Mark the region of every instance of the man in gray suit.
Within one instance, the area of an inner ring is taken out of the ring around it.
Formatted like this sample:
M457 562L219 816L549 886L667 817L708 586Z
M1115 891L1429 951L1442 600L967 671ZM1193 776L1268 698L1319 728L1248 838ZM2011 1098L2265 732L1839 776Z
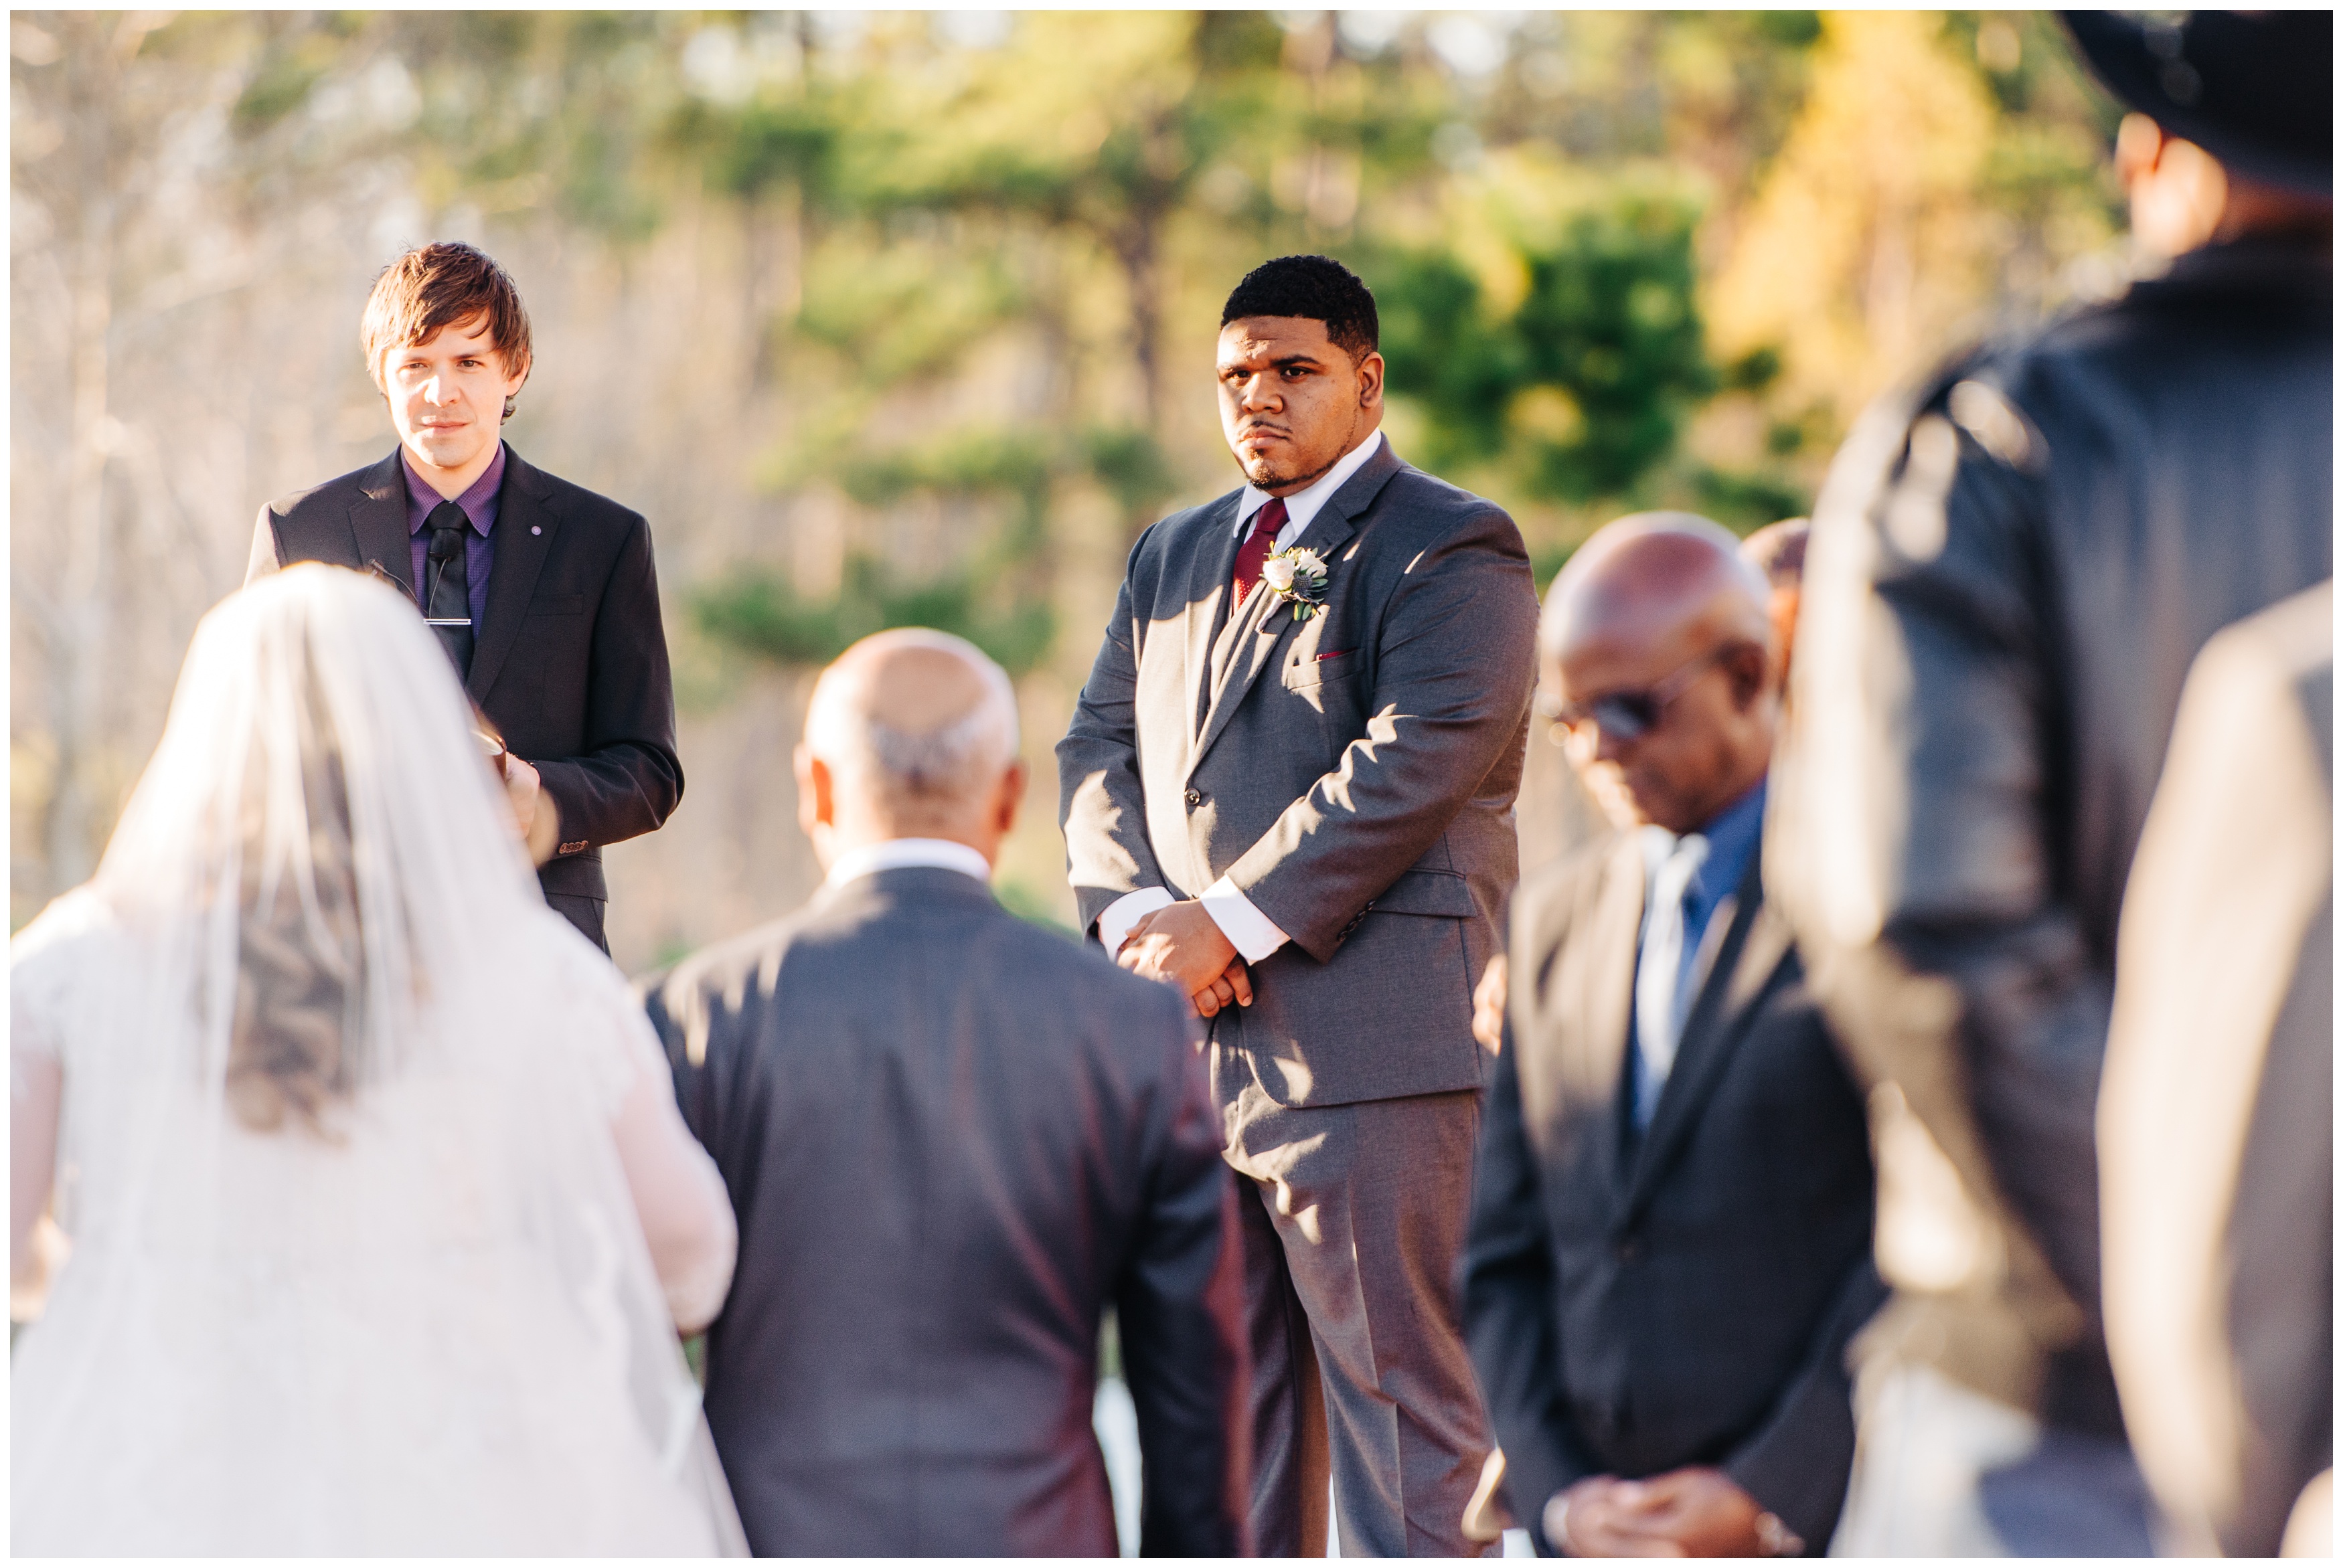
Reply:
M760 1555L1115 1555L1118 1544L1106 1472L1091 1425L1101 1310L1114 1306L1145 1466L1141 1547L1151 1554L1234 1554L1244 1551L1244 1387L1234 1186L1222 1162L1207 1075L1181 1000L1003 910L985 885L1025 784L1008 678L976 648L940 633L899 629L858 643L820 678L796 759L801 820L830 875L804 911L701 954L649 984L649 1009L672 1060L681 1112L725 1175L742 1239L731 1294L708 1335L706 1412L750 1543Z
M1491 1443L1462 1337L1454 1271L1463 1233L1484 1058L1471 1031L1473 984L1497 945L1496 910L1518 871L1513 810L1526 738L1537 602L1523 544L1502 509L1403 465L1381 436L1383 373L1373 296L1336 262L1296 256L1267 263L1242 281L1224 307L1217 369L1224 430L1249 485L1151 527L1132 552L1112 621L1059 755L1071 875L1085 925L1126 968L1171 982L1210 1019L1213 1086L1242 1194L1248 1333L1254 1370L1252 1524L1265 1555L1322 1552L1330 1466L1344 1554L1472 1553L1461 1522Z

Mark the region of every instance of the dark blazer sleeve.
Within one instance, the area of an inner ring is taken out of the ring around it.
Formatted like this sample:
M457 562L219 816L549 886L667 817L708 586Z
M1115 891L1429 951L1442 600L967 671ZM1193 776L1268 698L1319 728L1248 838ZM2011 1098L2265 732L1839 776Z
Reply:
M1563 1395L1557 1327L1553 1318L1555 1282L1534 1158L1523 1129L1511 1023L1492 1077L1483 1117L1469 1228L1462 1266L1466 1341L1506 1467L1504 1487L1513 1513L1543 1554L1553 1554L1543 1533L1543 1511L1549 1498L1600 1469L1574 1438Z
M1224 873L1262 914L1320 962L1330 961L1353 918L1429 850L1522 734L1534 683L1534 648L1538 606L1532 571L1518 530L1503 511L1484 505L1415 558L1387 609L1379 633L1368 730Z
M1144 535L1132 552L1113 614L1066 736L1056 748L1061 778L1060 821L1068 847L1069 870L1085 930L1117 900L1132 891L1167 885L1154 858L1148 833L1137 753L1136 705L1137 668L1131 578L1149 541Z
M1766 855L1767 885L1793 922L1814 988L1864 1083L1894 1081L1980 1204L2008 1215L2012 1292L2041 1343L2068 1343L2097 1313L2099 1295L2094 1105L2113 988L2049 831L2060 789L2057 635L2039 614L2041 480L1986 452L1947 417L1952 374L1904 405L1875 408L1841 450L1816 518L1783 759L1782 853Z
M1846 1364L1849 1342L1885 1302L1886 1291L1868 1256L1851 1269L1826 1317L1808 1357L1762 1427L1730 1455L1722 1468L1732 1479L1804 1540L1812 1553L1822 1553L1835 1529L1844 1502L1854 1453L1853 1392Z
M528 759L539 771L541 790L558 807L560 840L599 846L638 837L659 829L679 804L684 782L677 749L672 684L648 525L637 517L608 579L596 619L589 658L587 749L580 756Z
M1175 994L1162 990L1156 1027L1167 1060L1154 1135L1157 1151L1139 1230L1117 1283L1116 1302L1125 1376L1136 1408L1143 1469L1141 1551L1143 1555L1224 1556L1245 1554L1250 1462L1244 1407L1247 1374L1242 1327L1242 1284L1235 1184L1222 1154L1222 1137L1204 1060L1190 1042L1188 1021Z

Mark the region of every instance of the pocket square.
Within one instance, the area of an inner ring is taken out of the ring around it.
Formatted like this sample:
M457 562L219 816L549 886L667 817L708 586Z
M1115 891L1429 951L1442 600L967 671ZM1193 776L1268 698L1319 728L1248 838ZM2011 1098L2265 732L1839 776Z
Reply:
M1315 656L1317 661L1321 662L1345 656L1355 651L1355 649L1340 649L1332 651L1321 653Z

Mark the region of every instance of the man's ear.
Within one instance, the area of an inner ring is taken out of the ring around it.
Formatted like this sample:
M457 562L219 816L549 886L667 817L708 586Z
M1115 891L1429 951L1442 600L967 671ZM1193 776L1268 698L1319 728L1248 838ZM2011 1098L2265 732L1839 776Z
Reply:
M1021 758L1011 761L1003 773L997 789L994 805L995 827L1004 840L1012 829L1030 779L1026 766Z
M809 839L817 837L817 829L835 827L835 778L828 764L800 742L793 755L793 769L798 786L799 826Z
M1379 351L1370 351L1364 358L1357 363L1360 378L1360 407L1372 408L1379 406L1383 398L1386 364Z
M1775 661L1771 648L1754 641L1736 644L1725 656L1724 660L1736 710L1747 712L1772 683Z

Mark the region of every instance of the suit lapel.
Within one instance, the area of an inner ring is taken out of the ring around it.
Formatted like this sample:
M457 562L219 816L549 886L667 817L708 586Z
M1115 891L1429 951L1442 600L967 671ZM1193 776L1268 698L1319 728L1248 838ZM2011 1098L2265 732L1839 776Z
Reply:
M376 563L397 582L405 586L411 598L415 594L405 479L400 451L396 449L381 463L367 472L360 484L360 498L349 509L355 554L350 565L362 571Z
M1589 1164L1603 1174L1616 1199L1624 1182L1621 1120L1617 1108L1624 1078L1638 936L1644 910L1644 859L1635 834L1623 834L1608 862L1597 903L1588 925L1592 948L1578 995L1564 1003L1576 1009L1581 1026L1570 1034L1577 1045L1564 1064L1566 1101L1589 1108L1586 1124L1594 1130L1594 1156Z
M1217 684L1191 765L1192 770L1220 736L1271 659L1282 639L1297 627L1291 606L1257 588L1241 616L1232 616L1229 635L1242 638L1228 653L1225 677ZM1293 543L1317 550L1332 570L1338 565L1340 548L1356 532L1356 517L1369 507L1390 477L1403 467L1385 437L1376 452L1327 501ZM1222 575L1224 583L1233 578L1233 551L1229 570Z
M1213 507L1189 558L1190 571L1183 608L1183 689L1186 699L1183 721L1186 735L1192 738L1202 731L1212 682L1212 653L1223 603L1232 591L1234 559L1241 542L1236 537L1235 511L1243 493L1241 489Z
M1678 1051L1633 1171L1626 1220L1631 1221L1690 1132L1762 995L1782 968L1793 940L1786 920L1764 900L1759 857L1754 857L1737 894L1733 921L1687 1020Z
M520 636L538 579L558 533L558 514L544 501L539 474L508 448L496 522L496 548L482 624L466 686L475 703L482 705Z

